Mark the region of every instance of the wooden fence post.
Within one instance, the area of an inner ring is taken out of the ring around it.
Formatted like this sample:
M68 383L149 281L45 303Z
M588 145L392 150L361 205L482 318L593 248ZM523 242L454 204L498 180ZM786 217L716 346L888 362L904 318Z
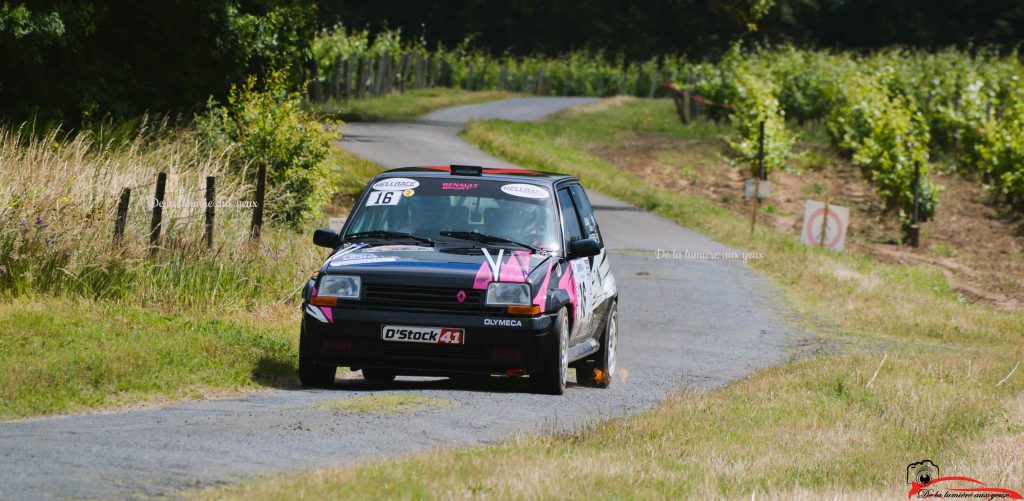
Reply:
M361 99L364 94L366 79L366 56L360 56L358 65L357 80L355 87L356 98Z
M123 238L125 229L128 209L130 200L131 188L125 186L121 193L117 209L114 231L113 240L115 244L120 244Z
M258 173L255 197L255 203L251 226L250 238L257 241L260 237L263 220L263 215L265 192L266 168L266 164L261 164L259 168Z
M205 219L205 237L207 249L213 250L214 228L215 206L215 177L209 175L206 179L205 202L206 200Z
M158 248L160 240L160 234L162 222L162 213L164 202L167 174L163 172L158 174L153 202L153 211L150 230L150 240L151 252L155 254Z
M334 99L340 98L341 90L340 91L341 67L341 56L339 55L335 58L332 70L331 87L331 92Z
M378 60L377 69L373 85L373 96L380 96L382 91L382 86L386 69L386 65L387 57L380 57Z
M405 92L412 61L412 54L407 52L402 56L399 73L399 90L402 94Z
M350 99L351 95L351 67L349 59L345 59L344 64L344 77L343 98L346 100Z

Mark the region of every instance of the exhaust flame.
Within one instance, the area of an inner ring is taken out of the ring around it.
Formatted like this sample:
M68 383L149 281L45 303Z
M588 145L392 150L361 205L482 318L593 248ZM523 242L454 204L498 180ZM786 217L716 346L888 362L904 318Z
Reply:
M609 378L608 374L600 369L594 368L594 380L599 383L603 384L608 382Z

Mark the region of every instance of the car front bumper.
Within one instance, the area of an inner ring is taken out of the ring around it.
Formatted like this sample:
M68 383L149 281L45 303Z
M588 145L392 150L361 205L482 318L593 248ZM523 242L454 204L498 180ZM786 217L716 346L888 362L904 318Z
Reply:
M305 346L317 363L362 369L366 367L392 370L398 374L415 375L443 375L463 373L502 374L533 373L542 366L544 349L553 328L555 315L545 314L534 317L497 316L482 312L475 314L426 311L397 311L380 309L310 306L320 309L326 322L310 314L304 304L302 329ZM385 325L458 328L464 330L464 344L442 344L388 341L382 340L382 330Z

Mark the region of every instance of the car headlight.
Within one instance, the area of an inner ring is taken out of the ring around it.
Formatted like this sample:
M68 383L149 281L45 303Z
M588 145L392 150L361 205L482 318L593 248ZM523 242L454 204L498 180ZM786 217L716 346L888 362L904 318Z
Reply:
M357 276L333 275L324 275L321 280L315 295L328 297L358 299L361 293L361 278Z
M529 285L525 283L513 283L491 282L488 287L485 304L489 306L528 305L532 302Z

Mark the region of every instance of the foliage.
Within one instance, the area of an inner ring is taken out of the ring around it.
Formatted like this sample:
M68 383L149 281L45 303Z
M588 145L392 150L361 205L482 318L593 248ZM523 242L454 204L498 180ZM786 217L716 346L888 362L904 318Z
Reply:
M13 123L31 119L75 126L108 116L119 119L132 118L148 111L159 113L189 113L202 106L211 95L223 99L230 87L250 74L262 74L273 68L292 67L291 84L298 84L300 66L308 59L308 48L315 18L312 0L183 0L171 2L103 2L96 0L49 0L44 2L2 3L0 17L0 119Z
M198 120L200 134L214 145L234 148L234 164L236 171L244 172L247 179L252 179L258 165L266 165L268 190L267 210L270 217L284 223L297 224L317 214L328 193L330 182L329 171L325 162L334 134L302 108L302 96L288 90L283 72L274 72L260 85L258 78L250 77L243 85L233 86L225 105L211 101L208 112Z
M912 221L914 192L915 166L919 168L921 177L918 213L921 220L928 220L934 215L936 204L935 190L926 182L929 134L923 116L917 111L913 103L901 96L889 96L886 90L869 78L850 77L842 84L841 96L828 112L826 124L837 146L852 155L853 162L862 168L866 177L877 187L879 194L889 207L899 211L901 219L906 223Z

